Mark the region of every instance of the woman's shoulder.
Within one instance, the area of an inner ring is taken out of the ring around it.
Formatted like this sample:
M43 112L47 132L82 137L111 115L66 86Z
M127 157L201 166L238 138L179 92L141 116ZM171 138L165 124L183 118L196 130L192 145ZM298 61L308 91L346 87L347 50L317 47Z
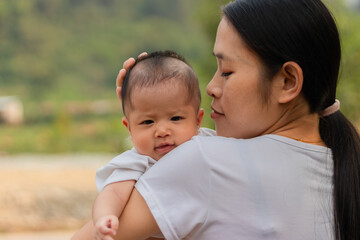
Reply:
M225 147L237 147L235 148L244 147L260 147L269 146L273 147L277 146L281 148L297 148L302 149L306 151L310 151L327 152L329 148L317 145L310 144L299 141L285 137L272 134L268 134L270 135L265 135L247 139L238 139L229 137L215 136L216 135L210 136L204 136L199 135L192 138L198 145L205 146L221 145L221 146L225 145Z
M236 149L243 148L247 148L252 146L256 146L260 144L267 144L267 142L271 142L273 140L266 138L262 137L258 137L250 139L240 139L229 137L217 136L215 135L211 136L207 136L199 135L194 137L186 144L186 148L195 148L206 149L206 151L219 151L224 150L226 151L233 148Z
M278 159L290 155L294 158L302 159L305 156L310 156L315 159L322 159L330 157L331 159L331 151L326 147L309 144L301 142L285 137L274 135L265 135L249 139L240 139L217 136L206 137L198 136L194 137L191 141L186 144L182 150L186 152L196 152L205 158L215 160L223 159L227 158L232 159L237 159L237 161L241 161L241 159L247 159L251 158L255 161L263 159L271 160L272 159Z

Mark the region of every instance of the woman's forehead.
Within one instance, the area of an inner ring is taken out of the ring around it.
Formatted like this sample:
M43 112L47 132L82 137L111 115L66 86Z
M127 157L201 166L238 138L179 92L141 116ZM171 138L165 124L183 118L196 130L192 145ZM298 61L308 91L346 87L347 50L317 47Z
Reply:
M225 17L220 21L214 46L213 55L221 62L248 64L252 65L254 64L258 65L261 61L259 61L258 56L252 51L249 48L245 42L241 37L236 30L228 20Z

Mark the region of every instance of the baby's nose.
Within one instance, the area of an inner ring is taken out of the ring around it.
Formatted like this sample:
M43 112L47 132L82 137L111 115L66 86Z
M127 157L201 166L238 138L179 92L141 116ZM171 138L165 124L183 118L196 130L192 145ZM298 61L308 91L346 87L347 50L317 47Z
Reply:
M167 124L159 124L157 128L155 133L155 137L164 137L169 136L171 132L169 128L165 125Z

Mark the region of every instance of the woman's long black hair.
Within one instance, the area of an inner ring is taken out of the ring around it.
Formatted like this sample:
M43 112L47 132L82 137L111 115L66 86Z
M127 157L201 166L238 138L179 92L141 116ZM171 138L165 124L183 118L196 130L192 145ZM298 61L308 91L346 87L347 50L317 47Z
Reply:
M336 92L341 55L341 50L338 30L331 14L324 4L319 0L237 0L226 5L223 9L224 15L235 28L246 43L263 61L268 73L275 74L286 61L293 61L299 64L303 71L304 79L302 93L309 104L311 113L319 113L335 102ZM333 193L334 199L334 235L337 240L352 239L350 240L360 239L360 137L355 128L339 110L333 114L319 119L319 129L321 137L326 145L332 150L334 165L333 183L334 187Z

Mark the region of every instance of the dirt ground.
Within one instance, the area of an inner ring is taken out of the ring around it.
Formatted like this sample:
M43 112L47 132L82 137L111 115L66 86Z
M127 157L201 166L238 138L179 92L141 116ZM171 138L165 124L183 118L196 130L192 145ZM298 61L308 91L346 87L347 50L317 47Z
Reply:
M111 159L115 155L107 154L77 154L73 155L34 155L0 156L0 240L31 239L50 239L48 240L69 239L73 231L81 226L90 219L92 203L97 193L94 180L96 169Z

